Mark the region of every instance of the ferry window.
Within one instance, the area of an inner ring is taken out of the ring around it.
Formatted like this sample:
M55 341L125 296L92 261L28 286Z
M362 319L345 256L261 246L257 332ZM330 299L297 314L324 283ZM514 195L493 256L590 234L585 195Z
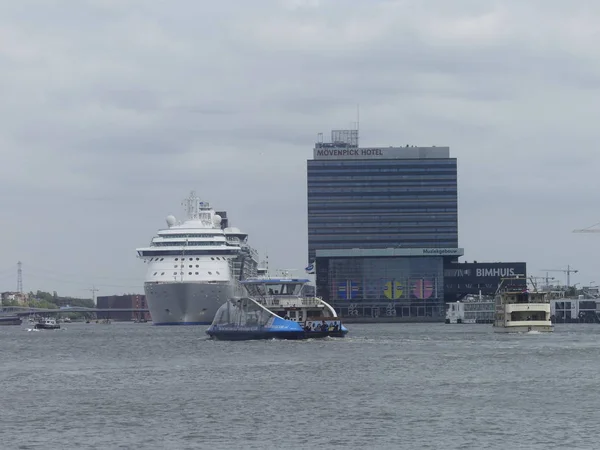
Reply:
M160 261L163 261L164 259L165 258L160 258Z
M214 260L216 258L212 257L211 256L211 260Z
M189 265L189 268L192 268L193 266L194 265Z
M179 266L176 264L173 266L176 268Z
M161 275L164 275L164 272L162 272Z
M197 261L200 259L197 257L196 260Z
M189 258L190 261L193 261L193 258Z
M198 268L199 266L197 263L195 267Z
M192 275L192 272L189 272L189 275Z
M152 275L155 276L157 275L157 272L156 272Z
M181 270L180 275L183 275L185 273L182 271Z
M177 275L177 272L173 272L174 275Z
M209 271L208 274L211 275L212 275L212 272Z
M178 261L178 258L175 258L175 261Z
M216 271L216 274L218 275L221 273L218 271Z
M199 275L199 273L197 272L195 272L195 275Z

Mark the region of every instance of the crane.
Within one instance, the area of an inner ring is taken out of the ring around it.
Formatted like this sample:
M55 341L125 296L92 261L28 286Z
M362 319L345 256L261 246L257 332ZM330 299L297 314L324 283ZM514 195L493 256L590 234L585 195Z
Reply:
M592 225L588 227L581 229L576 229L571 232L575 233L600 233L600 228L593 228L600 226L600 222L597 223Z
M567 269L542 269L542 271L549 272L561 272L566 273L567 279L567 287L570 287L570 277L571 273L576 273L579 271L575 269L574 269L569 265L568 264Z
M547 287L550 286L550 282L551 280L555 280L555 277L550 277L548 274L548 272L546 272L546 276L539 277L537 276L533 277L529 277L533 280L541 280L545 282L545 286Z

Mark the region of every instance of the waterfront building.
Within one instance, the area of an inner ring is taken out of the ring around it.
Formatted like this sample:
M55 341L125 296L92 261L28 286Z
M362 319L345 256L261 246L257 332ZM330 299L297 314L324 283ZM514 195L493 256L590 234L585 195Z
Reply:
M316 274L317 295L333 305L343 316L371 318L386 316L395 320L420 321L443 321L445 316L444 291L444 267L464 254L458 246L457 180L457 159L450 157L449 147L358 147L358 130L333 130L330 142L324 143L321 137L315 146L313 156L307 163L308 231L308 252L309 266Z

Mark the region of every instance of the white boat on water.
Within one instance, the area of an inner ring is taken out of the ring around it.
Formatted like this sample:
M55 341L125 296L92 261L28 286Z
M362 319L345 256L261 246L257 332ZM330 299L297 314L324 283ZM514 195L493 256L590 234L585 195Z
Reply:
M34 325L34 329L39 330L51 330L60 329L60 325L58 324L54 318L44 318L40 320Z
M490 324L494 322L494 316L495 306L494 299L467 296L463 301L450 302L446 304L446 313L445 324Z
M493 325L495 332L513 333L522 332L553 332L554 328L551 321L551 316L550 303L546 292L530 292L529 289L516 289L509 286L502 290L502 282L495 299L495 317Z
M184 202L188 216L185 221L179 223L174 216L168 216L166 220L168 228L159 230L149 246L137 249L138 256L148 265L144 287L146 299L152 320L154 325L194 325L211 324L218 308L230 298L241 294L240 280L257 276L258 257L257 252L247 244L248 235L233 227L229 227L226 212L217 213L207 202L201 201L193 192Z

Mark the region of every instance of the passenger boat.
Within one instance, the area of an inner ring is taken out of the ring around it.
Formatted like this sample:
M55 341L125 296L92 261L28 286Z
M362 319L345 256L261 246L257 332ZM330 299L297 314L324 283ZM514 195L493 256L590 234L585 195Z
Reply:
M495 299L495 319L493 324L495 332L499 332L510 333L535 331L540 332L553 332L554 328L551 321L551 316L550 303L546 292L530 292L528 288L522 289L517 289L509 287L501 289L504 279L497 292Z
M308 279L286 278L272 278L266 277L245 280L241 282L249 296L231 298L219 308L211 325L206 332L211 338L222 340L289 339L304 339L330 337L344 337L349 330L343 325L334 308L320 298L311 294Z
M60 325L57 323L55 319L51 318L43 318L38 321L34 326L35 329L44 330L49 330L60 329Z

